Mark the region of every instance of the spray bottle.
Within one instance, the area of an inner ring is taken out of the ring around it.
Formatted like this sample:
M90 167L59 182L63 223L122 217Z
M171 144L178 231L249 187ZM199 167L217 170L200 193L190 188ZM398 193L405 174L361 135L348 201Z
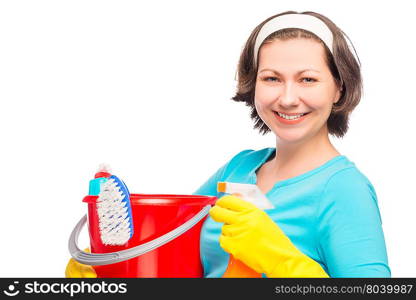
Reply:
M274 208L274 206L260 190L257 185L253 184L247 184L227 182L218 182L217 189L218 192L233 194L242 198L242 199L255 205L259 208L264 210ZM228 266L223 276L227 278L246 277L262 277L262 275L253 270L247 266L242 262L236 259L231 255Z

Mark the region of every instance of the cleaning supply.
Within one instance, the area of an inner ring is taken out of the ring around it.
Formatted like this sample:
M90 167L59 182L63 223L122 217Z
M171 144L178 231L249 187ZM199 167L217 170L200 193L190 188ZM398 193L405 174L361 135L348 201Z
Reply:
M271 209L275 207L260 190L257 185L253 184L247 184L228 182L218 182L217 187L217 191L222 193L235 194L241 196L244 200L249 202L255 205L261 209ZM228 278L245 277L262 277L261 274L256 272L247 266L242 262L231 255L230 258L227 269L222 277Z
M110 166L101 163L94 179L90 181L89 190L89 195L98 195L97 204L97 212L99 220L99 226L101 241L106 245L124 245L132 237L134 232L130 200L130 194L127 187L123 181L116 176L111 174Z
M203 277L203 270L200 255L200 234L203 222L217 198L212 196L192 195L135 194L128 193L127 187L124 192L120 181L111 183L120 187L120 193L130 196L131 210L133 221L132 236L125 244L104 243L100 226L99 206L104 194L108 190L108 198L112 198L110 190L115 190L108 185L114 178L109 169L101 168L90 183L89 194L82 201L88 204L88 213L77 223L70 236L68 245L70 254L77 263L71 263L68 267L68 274L81 274L85 269L83 265L92 266L98 278L113 277ZM77 245L80 232L88 220L91 253L81 250ZM86 276L92 276L92 270L88 268ZM111 213L101 217L109 220ZM120 204L109 203L111 206ZM118 195L114 198L122 199ZM121 214L123 218L127 212Z
M217 187L217 191L222 193L235 194L240 194L244 200L251 203L255 205L261 209L273 209L274 206L261 191L257 185L253 184L247 184L228 182L218 182Z
M111 175L108 180L102 183L100 193L97 202L97 212L99 219L99 225L102 242L107 245L124 245L133 235L134 231L130 200L130 194L125 184L116 175Z
M225 223L220 238L221 247L226 251L230 253L237 259L242 261L248 266L257 272L266 274L269 277L329 277L323 269L320 264L301 252L290 240L279 227L265 212L254 205L233 195L226 195L218 200L210 212L211 217L216 221Z
M78 237L87 220L87 216L83 217L78 223L71 234L69 241L69 249L72 257L80 263L93 266L98 278L117 277L145 278L152 277L203 277L203 270L200 257L200 234L203 222L217 198L212 196L192 195L130 194L134 224L135 235L124 245L103 245L98 227L97 204L97 196L86 196L82 201L88 204L88 222L91 254L81 251L77 244Z
M111 176L111 170L108 164L100 164L98 169L96 173L95 174L94 179L90 180L89 185L89 195L99 195L101 188L101 184L107 181L108 180L107 178Z

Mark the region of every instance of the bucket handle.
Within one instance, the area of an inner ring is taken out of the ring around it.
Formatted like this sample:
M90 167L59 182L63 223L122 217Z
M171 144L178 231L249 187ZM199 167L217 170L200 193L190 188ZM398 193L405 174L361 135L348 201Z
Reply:
M190 229L206 216L207 216L212 205L206 205L201 211L192 218L173 230L149 242L124 250L116 252L95 254L82 251L77 244L79 235L87 220L87 215L83 216L73 230L70 236L68 245L71 256L80 263L95 266L112 264L124 261L142 255L155 249L171 241L184 233Z

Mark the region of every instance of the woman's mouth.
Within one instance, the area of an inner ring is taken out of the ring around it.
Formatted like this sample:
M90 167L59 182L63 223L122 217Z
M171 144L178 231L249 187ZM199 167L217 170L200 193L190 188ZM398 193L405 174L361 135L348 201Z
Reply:
M278 120L280 122L284 124L290 124L288 125L297 124L303 121L310 112L304 113L300 113L292 114L294 113L289 114L285 114L280 112L274 111L274 114Z

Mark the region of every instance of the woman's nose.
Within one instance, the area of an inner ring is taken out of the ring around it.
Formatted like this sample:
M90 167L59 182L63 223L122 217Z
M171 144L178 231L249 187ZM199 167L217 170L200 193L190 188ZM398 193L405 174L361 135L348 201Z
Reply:
M287 82L282 88L279 98L279 102L281 106L293 106L298 105L299 101L299 97L298 92L295 85L291 82Z

